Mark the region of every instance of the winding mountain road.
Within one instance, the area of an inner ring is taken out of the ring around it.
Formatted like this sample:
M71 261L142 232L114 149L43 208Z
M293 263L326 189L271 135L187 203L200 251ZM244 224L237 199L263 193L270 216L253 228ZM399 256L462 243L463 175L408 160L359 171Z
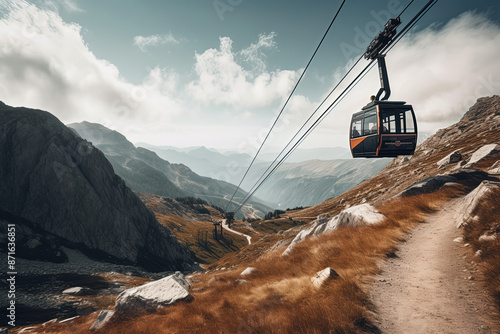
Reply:
M251 243L251 236L244 234L240 232L234 230L230 228L229 227L227 224L225 218L222 222L222 227L226 230L228 231L244 237L247 239L249 246Z

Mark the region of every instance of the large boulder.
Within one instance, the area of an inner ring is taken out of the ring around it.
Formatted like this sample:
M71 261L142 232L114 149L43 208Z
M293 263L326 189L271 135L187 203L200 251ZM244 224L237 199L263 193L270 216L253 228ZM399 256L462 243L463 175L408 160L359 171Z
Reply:
M374 224L381 222L386 217L368 203L364 204L358 205L344 210L330 220L325 219L325 215L320 215L311 225L310 227L299 232L287 248L282 254L284 256L288 255L296 245L312 235L317 236L334 230L340 227L351 227Z
M34 224L29 228L41 235L52 235L68 242L70 247L75 247L98 259L139 265L147 269L157 271L182 269L194 261L194 257L187 247L180 244L168 229L159 224L152 213L114 172L111 165L102 153L91 144L77 136L54 116L45 111L10 107L0 102L0 212L5 212L21 222L26 221Z
M496 175L500 174L500 160L498 160L488 169L488 173L490 174L494 174Z
M117 298L115 304L115 311L117 316L125 317L135 315L153 312L160 308L169 306L181 301L190 301L194 298L189 292L190 284L180 272L174 274L159 280L154 281L140 286L123 291Z
M495 189L500 188L500 182L484 181L482 183L466 196L462 200L462 205L460 205L461 210L457 212L457 216L456 218L457 224L457 228L460 228L474 221L474 214L475 210L481 202L483 198Z

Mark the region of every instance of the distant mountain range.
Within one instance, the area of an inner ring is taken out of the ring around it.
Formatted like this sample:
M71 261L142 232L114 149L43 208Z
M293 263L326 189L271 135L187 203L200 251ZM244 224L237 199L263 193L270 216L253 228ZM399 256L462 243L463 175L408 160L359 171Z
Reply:
M287 160L259 189L255 195L272 207L285 209L300 206L309 206L318 204L328 198L336 196L350 189L362 181L371 177L376 174L386 166L390 159L377 159L373 160L361 159L352 159L347 149L336 147L330 148L304 149L297 149ZM171 147L162 147L142 143L138 144L150 149L166 160L178 162L185 164L201 175L206 175L236 184L239 183L252 159L250 155L231 152L223 153L203 147L198 147L183 149ZM276 158L277 154L264 154L257 159L247 176L242 186L246 191L250 190L254 184L267 169L271 161Z
M86 122L68 124L68 127L80 136L88 140L101 150L112 165L115 171L132 189L145 194L153 194L175 198L189 196L201 198L211 204L225 209L230 198L237 188L233 184L213 178L198 175L187 166L183 164L169 162L163 159L154 152L142 147L136 147L121 134L98 124ZM254 198L247 203L247 207L237 213L237 217L243 217L243 213L251 213L262 218L265 213L272 211L271 207L264 204ZM198 156L205 157L205 161L216 160L221 154L203 149L197 149ZM244 198L246 194L243 190L239 189L234 198L236 200Z
M337 196L352 188L362 181L370 178L378 173L392 160L390 159L339 159L335 160L312 160L294 163L285 163L278 168L257 191L256 195L260 198L267 201L274 201L280 209L294 208L295 207L316 205L329 198ZM249 179L258 179L267 168L268 164L258 164L253 171L249 173Z

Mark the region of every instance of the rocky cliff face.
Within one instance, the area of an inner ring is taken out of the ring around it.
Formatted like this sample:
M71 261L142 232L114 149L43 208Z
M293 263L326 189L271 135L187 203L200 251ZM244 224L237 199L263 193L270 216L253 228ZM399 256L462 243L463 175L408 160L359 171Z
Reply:
M169 231L158 223L153 215L114 172L112 167L103 154L90 143L78 137L55 117L45 111L10 107L0 102L0 209L7 213L32 222L45 231L91 251L96 255L139 265L147 269L157 271L181 268L194 260L191 252L171 235Z

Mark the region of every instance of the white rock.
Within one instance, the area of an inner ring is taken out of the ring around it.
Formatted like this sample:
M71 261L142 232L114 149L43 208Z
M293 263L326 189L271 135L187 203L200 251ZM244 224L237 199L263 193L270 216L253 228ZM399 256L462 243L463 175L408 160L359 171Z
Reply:
M118 315L145 313L152 312L159 308L171 305L179 301L191 301L194 297L187 291L191 288L189 283L180 272L156 281L151 282L138 287L125 290L116 298L115 309Z
M73 317L67 318L60 321L58 322L61 323L65 323L73 320L80 317L81 316L75 316Z
M247 276L252 274L256 272L257 269L254 267L248 267L239 275L243 276Z
M248 282L247 280L243 279L236 279L234 285L236 286L244 284L247 284Z
M492 154L496 153L496 152L500 151L500 145L496 144L489 144L480 148L474 152L469 161L465 166L465 168L471 167L472 166L478 162Z
M94 322L89 329L92 331L100 330L112 317L114 315L115 311L111 310L103 310L102 312L101 310L97 318Z
M67 289L62 292L63 294L67 294L76 296L80 296L86 294L88 290L82 287L73 287Z
M486 235L481 235L478 239L479 242L486 242L495 241L496 239L496 235L488 235L484 234Z
M475 209L479 204L484 196L486 195L494 189L500 187L500 182L483 181L479 186L463 198L461 206L460 205L461 210L457 212L457 218L456 216L457 224L457 228L461 228L473 220L473 213Z
M500 160L499 160L488 169L488 173L491 174L500 174Z
M458 237L453 240L453 241L459 243L463 242L463 237Z
M361 204L342 211L336 216L329 221L325 229L327 231L334 230L340 227L354 227L358 226L376 224L381 222L384 220L385 216L369 204Z
M318 272L317 272L316 276L311 278L311 281L315 288L319 289L320 288L326 283L330 280L333 279L340 277L337 272L335 272L332 268L328 267L323 270Z
M386 217L369 204L363 204L351 207L344 210L327 222L318 219L312 223L310 227L299 232L287 248L282 254L284 256L288 255L297 244L303 241L308 237L313 236L317 236L334 230L340 227L345 226L352 227L379 223Z

